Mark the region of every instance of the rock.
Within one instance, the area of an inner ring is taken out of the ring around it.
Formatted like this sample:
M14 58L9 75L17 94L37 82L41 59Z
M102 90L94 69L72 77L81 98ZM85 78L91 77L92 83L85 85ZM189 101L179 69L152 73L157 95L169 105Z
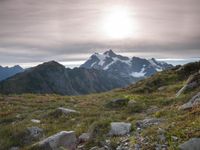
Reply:
M31 122L36 123L40 123L42 121L35 119L31 119Z
M111 129L109 133L109 135L111 135L114 136L112 135L119 136L129 134L131 130L131 123L117 122L112 122L111 125Z
M71 109L60 107L56 109L58 110L56 111L59 111L66 115L74 113L78 113L78 111Z
M137 144L135 144L135 150L141 150L141 145Z
M158 144L156 144L155 150L168 150L167 145L163 144L164 145Z
M107 150L103 147L99 148L100 147L94 146L96 147L93 147L89 150Z
M43 136L43 129L42 129L38 127L28 127L27 129L29 133L29 138L33 138L31 139L35 138L33 139L38 139Z
M182 150L200 150L200 138L194 138L190 139L189 141L187 141L184 143L180 145L179 144L179 149Z
M176 97L180 96L182 93L188 89L193 89L199 86L200 84L200 72L198 72L194 74L189 76L189 77L185 85L177 92Z
M160 128L159 128L157 132L158 134L158 141L160 141L162 143L166 143L166 136L165 135L166 131L164 129Z
M190 101L186 103L179 107L180 110L184 110L192 108L197 105L200 104L200 91L199 93L192 97L192 99L188 100Z
M53 112L49 114L55 117L59 117L64 114L64 115L75 114L79 113L79 112L75 110L62 107L59 107Z
M161 119L153 118L149 118L139 121L136 122L136 126L140 128L146 128L153 125L157 125L161 123L162 120Z
M177 142L175 141L178 141L178 137L174 136L171 136L172 140L173 138L173 141Z
M76 136L74 131L62 131L45 139L34 145L34 147L39 148L37 149L48 150L57 150L62 147L63 148L70 150L75 150L77 146L77 141Z
M114 99L107 103L106 106L109 107L117 107L115 108L126 106L128 105L129 99L125 99L121 98L123 99Z
M26 131L24 132L24 136L22 138L23 143L28 145L29 144L34 143L32 142L37 141L43 138L44 134L43 131L44 130L38 127L28 127Z
M20 150L20 148L18 147L12 147L8 150Z
M82 133L79 137L79 141L80 143L85 142L87 142L90 138L90 134L88 133Z
M146 111L147 114L152 114L160 110L159 109L157 106L150 106Z
M166 89L168 87L166 86L162 86L158 88L158 91L162 91Z

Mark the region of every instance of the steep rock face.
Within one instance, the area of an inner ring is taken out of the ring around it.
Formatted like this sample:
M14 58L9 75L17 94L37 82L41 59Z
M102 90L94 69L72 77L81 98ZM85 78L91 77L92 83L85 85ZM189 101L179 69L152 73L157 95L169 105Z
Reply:
M11 67L4 67L0 66L0 81L1 81L12 76L16 74L24 71L23 68L22 68L18 65Z
M161 62L157 61L153 58L149 60L137 57L133 57L131 58L115 54L112 50L109 50L102 54L96 53L91 56L85 63L80 66L83 68L92 68L100 70L104 70L113 74L117 74L119 76L127 79L130 83L146 77L148 77L154 74L159 71L160 71L173 67L173 66L164 62Z
M102 70L88 69L83 68L67 69L62 65L54 61L50 61L52 62L47 62L37 66L29 69L6 80L0 82L0 93L8 94L11 93L53 93L65 95L71 95L86 94L96 92L100 92L109 90L127 85L127 82Z

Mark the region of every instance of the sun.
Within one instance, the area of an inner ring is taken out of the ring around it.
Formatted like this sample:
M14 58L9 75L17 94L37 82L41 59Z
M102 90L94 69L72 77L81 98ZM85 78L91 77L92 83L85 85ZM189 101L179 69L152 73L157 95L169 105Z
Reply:
M130 12L127 8L118 6L116 7L114 7L108 10L108 13L103 21L103 31L108 37L118 39L122 39L131 37L134 31L134 22L130 14Z

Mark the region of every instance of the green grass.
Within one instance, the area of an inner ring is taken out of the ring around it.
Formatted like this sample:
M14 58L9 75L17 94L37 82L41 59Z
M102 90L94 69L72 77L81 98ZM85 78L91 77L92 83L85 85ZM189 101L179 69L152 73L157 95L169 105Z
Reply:
M24 132L27 127L36 126L44 129L45 138L63 130L74 130L78 136L82 133L87 132L91 132L94 138L86 144L87 148L97 145L104 139L110 138L113 149L119 141L118 137L111 138L107 136L110 126L110 122L117 121L131 122L133 126L132 133L135 131L135 122L146 117L156 117L165 119L165 122L158 126L145 129L142 134L149 137L149 138L153 144L157 141L157 132L158 128L162 128L166 130L166 134L170 149L175 150L180 143L192 137L200 137L200 130L199 126L200 122L200 108L196 108L188 111L182 111L178 110L178 107L189 100L192 96L200 90L200 89L195 89L191 91L188 91L177 98L175 96L177 91L182 87L186 80L181 79L178 74L171 71L167 71L164 73L159 73L154 76L140 82L125 89L119 89L104 93L81 96L70 96L29 94L15 95L0 95L0 150L8 149L13 146L19 146L24 150L32 144L25 144L23 140L24 136ZM125 107L115 108L106 107L107 103L114 98L127 98L136 102ZM77 110L81 113L80 114L53 116L55 115L50 115L59 107L64 107ZM152 114L147 114L146 110L152 106L157 106L158 111ZM41 124L32 123L30 119L37 119L41 120ZM177 136L179 140L175 143L170 136ZM135 142L134 136L130 136L131 144ZM167 86L164 90L159 91L158 88L162 86ZM146 149L153 149L153 147L146 147Z

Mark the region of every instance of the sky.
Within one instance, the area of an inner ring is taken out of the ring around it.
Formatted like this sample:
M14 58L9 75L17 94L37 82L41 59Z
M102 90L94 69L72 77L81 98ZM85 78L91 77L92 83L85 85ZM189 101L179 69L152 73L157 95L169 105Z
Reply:
M200 0L77 0L79 1L71 0L0 0L0 65L5 66L10 66L16 64L26 67L32 66L45 61L55 60L69 66L77 66L85 61L89 56L95 52L103 52L108 49L112 49L117 53L131 57L135 56L147 58L155 58L168 61L176 64L200 59L200 32L199 28L200 20Z

